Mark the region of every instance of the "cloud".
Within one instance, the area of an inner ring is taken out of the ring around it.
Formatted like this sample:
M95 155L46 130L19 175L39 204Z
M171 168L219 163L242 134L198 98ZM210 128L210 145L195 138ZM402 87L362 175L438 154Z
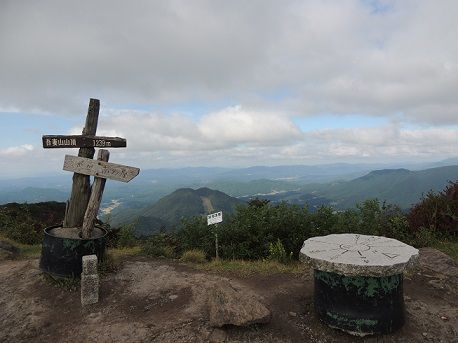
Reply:
M448 156L455 156L458 143L458 128L405 128L396 123L386 126L366 128L338 129L325 129L308 132L306 139L307 143L303 142L295 151L312 152L315 159L319 154L323 158L344 157L356 159L360 158L372 161L403 159L408 160L423 157L430 159L439 159Z
M231 98L249 108L273 108L279 112L305 116L323 113L395 116L401 112L406 121L436 124L454 123L458 114L458 76L457 19L458 2L445 0L439 4L428 0L393 2L296 0L284 1L203 1L190 2L174 0L162 2L142 0L134 3L105 1L64 3L56 0L47 0L34 4L16 1L3 2L0 14L0 71L0 108L14 108L20 111L39 111L59 113L84 113L88 97L99 97L104 104L173 104L194 101L208 102ZM279 101L272 94L289 89L289 95Z
M416 159L437 160L455 155L458 144L458 127L409 127L399 122L369 127L322 129L302 131L295 125L290 117L282 113L256 111L239 106L232 106L208 113L199 118L177 113L170 116L158 113L114 111L100 118L98 134L127 137L127 149L118 149L114 153L118 162L146 168L178 166L235 166L326 163L332 161L362 162L401 161L412 161Z
M128 137L128 147L135 151L151 152L166 151L176 154L188 152L188 154L197 151L223 150L244 147L263 147L275 145L284 145L301 138L302 134L289 117L282 114L258 111L246 109L240 106L227 107L215 112L208 113L199 118L192 118L184 114L177 113L170 115L157 113L118 111L108 111L107 115L100 117L98 135ZM77 134L81 133L81 128L74 128L68 133Z
M290 119L278 113L273 113L250 110L245 109L240 106L228 107L216 113L212 113L204 117L199 124L199 130L203 136L208 141L221 141L230 143L263 145L274 144L282 144L299 139L301 136L300 130L294 125Z
M6 148L0 149L0 156L5 157L17 157L22 156L34 150L33 146L29 144L24 144L24 145L8 147Z

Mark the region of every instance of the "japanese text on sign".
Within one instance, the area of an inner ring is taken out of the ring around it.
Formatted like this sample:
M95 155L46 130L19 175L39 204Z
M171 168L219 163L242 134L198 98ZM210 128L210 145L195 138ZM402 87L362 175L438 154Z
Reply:
M207 216L207 225L209 225L216 224L222 222L223 218L221 210L220 212L215 213L208 215Z

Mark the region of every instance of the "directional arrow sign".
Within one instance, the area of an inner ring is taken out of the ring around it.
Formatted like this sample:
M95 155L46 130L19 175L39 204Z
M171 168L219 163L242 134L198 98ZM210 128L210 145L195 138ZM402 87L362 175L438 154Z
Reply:
M42 135L43 148L71 148L90 147L107 148L111 148L126 147L126 139L118 137L103 137L99 136L79 135Z
M66 155L64 162L63 170L79 173L79 174L90 175L124 182L128 182L139 174L140 169L138 168L122 165L101 161L76 156Z

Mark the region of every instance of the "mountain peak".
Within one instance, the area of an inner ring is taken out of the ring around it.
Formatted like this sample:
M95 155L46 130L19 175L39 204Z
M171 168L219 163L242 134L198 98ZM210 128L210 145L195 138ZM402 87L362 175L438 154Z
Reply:
M407 169L401 168L397 169L384 169L371 171L371 172L364 176L360 177L360 179L368 179L373 177L377 177L385 175L405 175L413 173L413 172Z

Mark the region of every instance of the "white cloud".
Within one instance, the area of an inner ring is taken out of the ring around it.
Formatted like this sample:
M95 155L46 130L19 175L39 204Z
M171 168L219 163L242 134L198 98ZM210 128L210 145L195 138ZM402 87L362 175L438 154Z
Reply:
M7 157L17 157L22 156L34 150L33 146L29 144L24 144L24 145L8 147L6 148L0 149L0 156Z
M89 97L101 98L102 107L98 135L127 137L128 148L116 150L116 157L122 162L149 167L183 165L231 165L328 162L334 159L362 160L406 159L420 157L432 159L457 155L458 81L458 19L458 2L454 0L435 2L426 0L384 1L334 0L240 1L157 1L113 2L109 0L69 2L45 0L35 3L12 1L0 4L0 111L43 112L53 115L84 115ZM396 124L366 128L363 119L359 127L301 132L291 118L304 116L317 117L330 114L344 122L347 115L376 116ZM0 156L37 156L24 146L10 147L0 140ZM156 108L152 112L123 110L129 108ZM203 104L193 114L193 106L185 104ZM80 127L70 130L75 134L81 134Z
M320 155L326 158L340 157L359 158L366 158L372 161L403 159L409 160L416 157L425 157L431 159L438 159L448 156L456 156L458 144L458 128L404 128L398 124L393 124L388 126L365 128L339 129L326 129L309 132L306 139L307 143L301 143L304 152L314 152L313 156ZM298 147L296 151L302 151Z
M285 144L289 141L299 139L301 136L300 130L292 123L290 119L279 113L273 113L250 110L245 109L240 106L233 106L203 117L199 124L199 130L206 139L211 142L221 141L229 143L244 143L252 145Z
M402 112L406 119L413 122L454 123L458 114L458 69L457 20L458 2L451 0L436 2L425 0L390 1L386 2L298 0L279 1L179 1L153 2L145 0L132 3L107 1L65 3L54 0L48 0L33 4L14 1L3 4L0 13L0 70L2 77L0 84L0 108L16 108L26 111L35 110L73 113L84 107L89 97L98 97L108 104L171 104L192 101L208 102L223 99L233 99L245 105L280 106L279 111L305 115L324 113L357 113L389 116ZM289 95L281 101L270 99L268 95L287 89Z
M212 112L195 119L183 114L164 115L156 113L117 111L110 111L111 115L102 116L99 121L98 135L119 136L128 138L128 147L135 151L151 152L166 151L175 154L190 154L197 151L223 150L244 147L259 147L275 145L284 145L301 138L302 134L289 118L281 114L247 110L240 106L222 108L220 111ZM70 133L77 134L82 130L75 128Z

